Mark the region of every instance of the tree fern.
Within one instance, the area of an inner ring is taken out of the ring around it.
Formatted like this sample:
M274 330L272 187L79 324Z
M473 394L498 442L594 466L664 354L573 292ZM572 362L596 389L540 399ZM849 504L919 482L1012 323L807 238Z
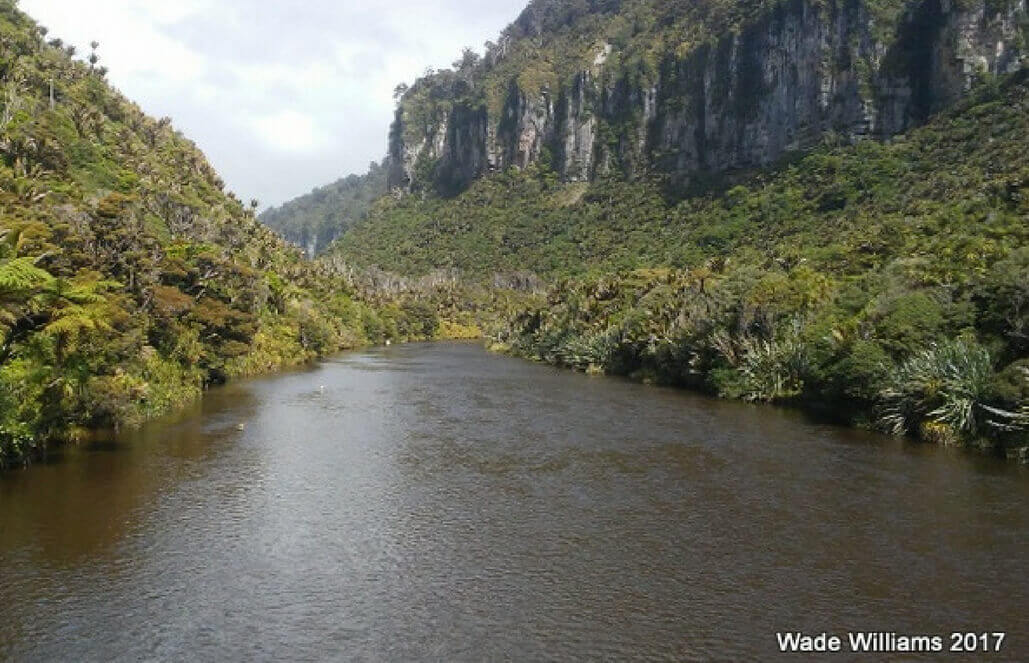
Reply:
M22 257L0 262L0 302L32 291L53 282L54 278L46 271L36 266L36 258L28 257Z
M44 270L35 265L37 258L23 257L6 260L0 259L0 331L6 332L6 328L14 323L26 306L41 290L55 281L54 277ZM0 333L0 341L5 336Z
M42 333L58 340L64 350L73 350L84 333L94 331L108 331L112 329L107 321L109 314L105 292L115 286L116 282L101 280L88 280L68 281L64 279L55 279L46 290L46 295L52 298L53 309L51 319L42 330Z

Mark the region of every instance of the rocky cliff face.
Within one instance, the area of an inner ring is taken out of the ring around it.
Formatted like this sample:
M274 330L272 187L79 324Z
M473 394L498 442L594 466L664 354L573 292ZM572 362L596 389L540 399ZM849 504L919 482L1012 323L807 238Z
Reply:
M1015 71L1027 60L1026 0L918 0L892 9L893 19L886 22L882 5L872 7L867 0L789 0L764 8L732 30L687 49L668 47L653 58L653 67L628 66L616 47L602 40L593 45L579 69L566 78L534 88L515 76L501 81L502 105L492 111L481 88L503 63L512 28L474 71L438 74L418 82L400 102L390 140L390 187L406 190L431 189L453 194L487 172L546 160L567 180L584 180L616 171L629 177L651 169L683 176L767 165L796 150L804 150L831 133L852 141L867 137L887 138L917 125L958 98L983 77Z

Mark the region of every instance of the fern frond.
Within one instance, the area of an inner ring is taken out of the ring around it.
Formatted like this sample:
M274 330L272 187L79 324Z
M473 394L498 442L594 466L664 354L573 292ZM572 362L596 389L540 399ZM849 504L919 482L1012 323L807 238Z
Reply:
M59 310L55 318L42 329L43 333L50 336L62 336L75 337L84 332L97 330L104 331L109 331L113 328L105 321L105 311L104 307L93 305L82 305L72 304Z
M54 282L54 277L44 270L36 266L36 258L28 257L22 257L0 263L0 297L27 292Z

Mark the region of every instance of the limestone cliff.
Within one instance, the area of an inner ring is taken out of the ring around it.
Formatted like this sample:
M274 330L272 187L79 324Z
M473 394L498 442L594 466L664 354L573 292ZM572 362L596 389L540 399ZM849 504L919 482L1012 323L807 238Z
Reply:
M480 60L469 55L452 70L432 73L416 82L400 100L389 142L389 187L454 194L487 172L546 161L566 180L586 180L608 173L632 176L651 170L688 177L769 164L794 151L804 150L830 135L852 141L867 137L884 139L916 126L960 97L981 78L1017 70L1027 60L1027 0L918 0L905 4L888 0L799 0L720 3L712 0L688 3L677 0L536 0Z

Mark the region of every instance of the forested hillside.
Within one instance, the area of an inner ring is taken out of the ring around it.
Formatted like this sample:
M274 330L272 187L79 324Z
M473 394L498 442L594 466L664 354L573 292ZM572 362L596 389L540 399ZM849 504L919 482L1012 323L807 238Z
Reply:
M523 171L514 169L475 182L467 192L454 198L411 196L381 200L368 218L342 237L334 249L347 260L414 275L440 266L454 267L482 278L497 272L528 268L551 280L573 275L652 267L691 268L713 259L756 264L771 262L787 265L801 261L821 269L852 274L881 269L893 259L924 257L938 282L968 279L1029 240L1025 187L1029 185L1029 89L1025 70L984 88L925 127L888 143L866 141L853 146L826 144L807 155L772 169L737 172L692 188L680 188L659 177L628 181L612 177L594 184L562 182L556 172L541 165Z
M438 323L432 308L412 308L388 295L377 295L372 306L356 295L358 276L344 266L313 265L254 219L254 211L229 192L197 147L173 128L169 119L153 120L106 83L104 68L72 58L76 51L19 11L11 0L0 0L0 347L0 465L23 461L51 441L79 437L83 427L130 424L195 399L208 384L305 360L330 351L389 338L417 338L434 335Z
M326 186L318 187L308 194L261 213L258 219L288 241L304 249L311 259L319 254L346 230L366 217L373 202L386 195L386 169L373 162L365 175L351 175Z
M443 265L484 281L497 272L529 268L554 285L547 297L493 331L498 347L528 357L575 368L697 388L726 397L802 404L851 422L947 443L970 442L992 449L1023 449L1029 420L1029 75L1025 69L985 81L969 96L922 127L885 142L828 136L814 150L765 169L742 169L690 181L655 173L630 179L611 174L592 183L566 181L546 160L478 179L456 197L414 195L380 201L366 220L344 235L334 249L344 259L416 275Z

